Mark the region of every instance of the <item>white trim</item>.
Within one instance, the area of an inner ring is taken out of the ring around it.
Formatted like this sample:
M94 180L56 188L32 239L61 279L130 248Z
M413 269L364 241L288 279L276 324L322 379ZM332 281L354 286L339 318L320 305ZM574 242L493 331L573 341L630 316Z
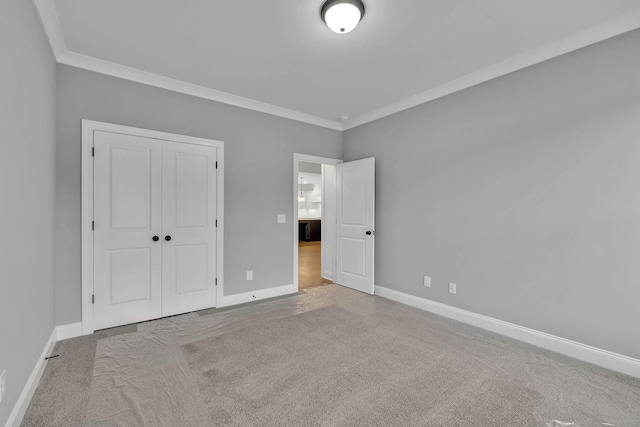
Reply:
M53 53L56 60L59 60L61 56L67 52L67 49L53 0L33 0L33 3L40 20L45 33L48 39Z
M217 285L216 296L216 305L220 306L224 301L224 232L225 228L224 205L225 198L224 195L225 164L224 149L224 142L220 142L217 148L217 157L218 167L216 192L217 198L217 217L218 225L217 229L216 264Z
M73 338L78 337L83 335L82 322L78 322L76 323L56 326L56 340L60 341Z
M318 126L340 131L343 125L339 122L307 114L251 99L227 93L144 71L73 52L68 51L58 58L59 63L99 73L151 86L197 97L251 110L269 114Z
M294 233L293 234L293 285L296 293L299 289L298 275L299 271L298 260L299 230L298 201L298 179L299 161L318 164L326 164L336 166L344 162L342 160L303 154L294 153L293 166L293 207L292 224ZM335 256L335 249L334 251L334 258ZM333 263L335 264L335 259Z
M332 239L327 237L329 233L326 226L327 222L327 207L329 198L326 193L327 188L332 188L326 182L329 174L326 170L326 166L333 166L333 198L334 204L333 215L336 220L334 230L337 229L337 167L333 165L322 164L322 195L321 216L322 220L321 235L321 277L328 280L335 282L336 258L335 254L337 249L335 240L336 234L335 232ZM332 257L325 257L327 241L331 242L333 247L331 249Z
M436 302L376 285L375 290L376 295L385 298L450 318L531 344L584 361L635 377L640 378L640 360L577 342L500 320Z
M54 328L49 339L45 345L43 350L38 359L34 368L8 418L5 427L18 427L21 423L37 387L46 366L46 362L45 357L48 357L55 346L57 333L56 328Z
M612 19L590 28L521 54L431 89L368 113L350 119L342 128L346 130L371 122L396 113L468 88L562 55L639 28L640 28L640 9Z
M93 210L93 159L92 155L94 126L92 122L83 120L82 125L81 158L81 314L82 332L84 336L94 332L94 322L92 298L93 290L93 270L94 266L93 261L93 253L94 241L92 229L92 222L94 217Z
M297 293L297 290L293 284L292 284L264 289L232 295L224 296L222 307L227 307L254 301L257 301L270 298Z
M224 174L224 142L215 140L181 135L82 119L81 163L81 190L82 194L81 201L81 239L82 293L81 297L82 305L82 335L87 335L94 332L94 307L92 303L93 287L93 233L91 229L93 218L93 159L92 155L93 135L95 131L100 131L138 136L165 141L169 141L215 147L217 151L218 172L217 181L217 215L218 225L217 229L216 266L218 283L216 293L216 306L220 307L224 300ZM68 332L63 328L64 333Z

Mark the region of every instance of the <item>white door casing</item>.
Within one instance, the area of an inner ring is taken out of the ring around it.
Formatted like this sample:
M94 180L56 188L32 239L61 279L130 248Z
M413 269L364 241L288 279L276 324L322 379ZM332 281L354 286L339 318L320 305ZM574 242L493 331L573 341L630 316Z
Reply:
M82 333L86 335L98 329L221 305L223 292L224 182L224 142L86 120L82 120ZM171 234L172 240L163 239Z
M162 246L160 241L153 241L153 236L161 233L162 182L161 178L162 146L150 138L102 132L94 132L94 147L99 154L94 164L95 215L94 248L95 270L95 328L99 329L156 318L161 316L161 266Z
M339 164L337 168L337 256L336 279L337 283L356 290L370 294L374 294L374 261L375 239L375 157Z
M337 173L335 165L322 164L322 216L321 239L321 277L332 281L336 280L335 274L336 246L335 241L336 237L337 215L336 204L337 200L336 185Z
M216 306L216 199L215 195L216 183L216 148L164 141L163 146L163 184L162 243L163 247L162 266L162 317Z

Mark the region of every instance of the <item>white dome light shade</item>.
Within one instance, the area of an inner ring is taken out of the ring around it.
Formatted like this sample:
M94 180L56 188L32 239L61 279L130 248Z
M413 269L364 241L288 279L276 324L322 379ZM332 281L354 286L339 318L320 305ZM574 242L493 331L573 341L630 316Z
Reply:
M359 0L328 0L323 5L321 9L321 15L323 20L332 31L339 34L345 34L350 32L357 26L364 15L364 4Z

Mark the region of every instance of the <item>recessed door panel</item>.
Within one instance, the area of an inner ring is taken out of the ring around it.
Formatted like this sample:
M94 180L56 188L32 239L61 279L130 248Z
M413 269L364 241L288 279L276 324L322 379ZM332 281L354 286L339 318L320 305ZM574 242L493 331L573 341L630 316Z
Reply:
M176 258L175 262L176 270L176 274L175 283L176 287L175 291L176 295L182 295L190 293L206 291L208 286L208 261L208 252L206 243L198 245L189 245L175 246L174 251Z
M337 264L336 283L370 294L374 294L374 287L375 199L375 158L369 158L356 161L344 163L337 166L337 192L338 196L337 241Z
M361 170L345 170L342 175L342 218L343 224L348 225L365 226L366 220L366 198L362 196L366 193L366 178Z
M153 237L161 232L162 183L161 178L162 148L157 140L107 132L94 132L94 225L94 329L101 329L161 317L161 265L162 247L160 242L153 241Z
M162 314L165 316L212 307L216 305L216 177L217 148L166 141L163 144L163 234L172 239L163 241L163 288Z
M341 240L343 249L341 252L342 257L340 265L341 265L341 273L352 275L361 278L365 278L366 270L365 272L366 260L366 240L346 237L345 237Z
M111 181L109 185L110 189L110 224L112 229L149 229L151 221L150 211L152 191L151 148L128 147L113 145L109 147L110 167L109 176Z
M208 155L198 155L176 154L174 159L175 161L175 196L176 221L175 225L177 228L190 227L198 227L202 228L207 227L208 211Z
M130 303L143 300L147 300L151 299L152 283L151 249L147 248L133 248L127 249L113 250L109 251L110 265L109 277L110 299L110 304Z

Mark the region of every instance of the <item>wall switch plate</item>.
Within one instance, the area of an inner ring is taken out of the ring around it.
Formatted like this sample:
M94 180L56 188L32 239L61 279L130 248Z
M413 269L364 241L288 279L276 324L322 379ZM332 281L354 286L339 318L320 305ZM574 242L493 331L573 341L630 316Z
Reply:
M286 215L284 214L278 214L277 217L277 223L286 223Z
M6 370L3 370L1 374L0 375L0 402L4 399L6 392Z
M456 294L457 286L455 283L449 283L449 293L454 294Z
M426 287L431 287L431 277L429 276L424 276L423 282L423 286Z
M249 281L253 280L253 271L251 270L247 270L246 275L246 280Z

